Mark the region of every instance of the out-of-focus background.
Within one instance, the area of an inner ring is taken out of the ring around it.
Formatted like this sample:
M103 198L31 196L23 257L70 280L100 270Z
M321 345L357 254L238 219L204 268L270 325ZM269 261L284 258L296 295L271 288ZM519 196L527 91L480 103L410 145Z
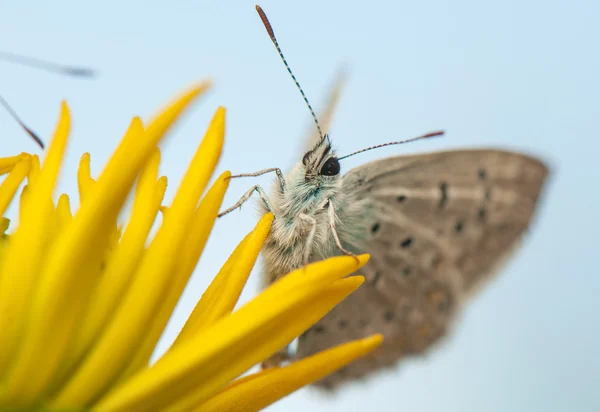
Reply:
M372 151L343 162L344 171L378 157L467 146L493 146L525 151L543 157L553 169L538 216L523 245L496 280L471 301L450 338L425 358L405 361L394 370L349 387L330 397L306 388L272 406L269 411L572 411L600 411L600 354L598 241L599 167L600 59L598 51L600 3L592 0L546 0L488 2L457 0L347 2L310 0L295 2L262 1L289 61L313 105L319 110L337 71L346 67L349 76L330 136L341 153L442 128L448 132L444 138ZM34 1L0 5L0 49L73 65L89 66L100 73L95 80L69 79L0 61L0 92L30 126L46 139L56 123L60 98L67 98L73 113L73 132L60 190L76 194L75 172L80 154L91 151L93 172L97 174L121 137L132 115L147 117L190 83L209 77L215 81L214 91L189 113L164 146L162 173L169 176L171 197L217 105L227 106L227 136L220 171L249 172L276 166L286 168L301 159L302 138L313 130L307 109L288 76L249 1L161 2L154 1L46 2ZM236 245L258 220L252 206L218 221L202 259L160 345L159 352L168 346L208 283ZM6 112L0 111L1 155L39 151ZM272 176L233 181L224 204L230 205L254 183L269 184ZM255 268L241 301L246 301L257 293L260 267Z

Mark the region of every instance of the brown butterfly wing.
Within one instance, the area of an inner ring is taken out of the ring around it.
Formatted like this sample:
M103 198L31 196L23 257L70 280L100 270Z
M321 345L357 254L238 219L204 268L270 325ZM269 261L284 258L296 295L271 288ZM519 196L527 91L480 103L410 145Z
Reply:
M373 212L367 215L369 231L365 248L372 259L362 271L367 280L363 286L339 305L299 339L297 356L301 358L338 344L374 333L384 333L384 344L368 358L359 360L320 382L321 386L332 387L348 380L364 376L380 368L393 365L404 356L423 353L446 334L466 297L494 273L494 269L501 264L515 247L529 225L548 171L545 165L538 160L521 154L497 150L465 150L383 159L354 169L344 176L344 190L352 191L358 199L369 199Z

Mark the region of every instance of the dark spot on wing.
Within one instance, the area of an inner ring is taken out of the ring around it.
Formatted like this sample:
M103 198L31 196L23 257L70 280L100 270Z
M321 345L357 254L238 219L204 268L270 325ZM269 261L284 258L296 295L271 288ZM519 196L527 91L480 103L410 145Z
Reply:
M313 328L316 333L324 333L325 331L325 327L322 325L315 325L314 328Z
M404 276L408 277L412 272L411 268L408 266L407 266L403 268L402 273Z
M387 311L383 314L383 318L385 322L390 322L394 319L394 315L393 311Z
M345 320L340 320L338 323L339 328L342 329L346 328L348 324L349 323Z
M478 174L479 179L482 180L486 180L487 178L487 173L485 169L479 169Z
M401 203L405 201L406 200L406 196L404 195L398 195L396 198L397 202Z
M456 233L459 233L463 232L464 226L464 222L462 220L458 220L455 225L455 229L454 227Z
M448 192L448 186L446 182L441 182L439 186L440 191L441 195L438 207L441 209L442 208L447 204L448 199L448 195L447 190Z
M478 216L481 221L484 221L486 216L486 209L484 208L480 208L478 212Z
M371 228L371 233L374 234L378 232L380 228L380 224L377 222L373 224Z
M407 237L406 239L402 241L400 245L401 245L402 248L406 248L410 247L413 242L413 238L411 237Z

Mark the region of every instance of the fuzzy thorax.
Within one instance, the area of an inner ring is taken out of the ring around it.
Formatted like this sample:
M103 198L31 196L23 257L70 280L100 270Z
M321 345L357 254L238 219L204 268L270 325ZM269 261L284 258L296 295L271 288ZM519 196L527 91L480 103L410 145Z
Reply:
M361 242L356 242L364 232L359 224L361 207L353 202L352 195L342 190L343 180L342 175L330 176L319 175L316 171L334 153L315 153L322 158L320 162L310 163L298 162L285 177L285 190L276 181L269 196L275 217L271 231L263 249L263 254L265 266L264 283L268 284L293 270L303 266L306 247L310 247L309 261L315 261L339 254L329 227L330 219L328 212L328 207L331 201L335 211L335 225L343 243L355 252L359 252ZM316 220L316 231L311 245L307 246L308 237L312 224L301 218L301 213ZM265 203L260 201L261 214L269 211Z

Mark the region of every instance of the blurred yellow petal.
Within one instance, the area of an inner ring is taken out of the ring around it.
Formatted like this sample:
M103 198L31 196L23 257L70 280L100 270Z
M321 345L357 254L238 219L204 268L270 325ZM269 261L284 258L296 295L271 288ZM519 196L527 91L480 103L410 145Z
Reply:
M95 181L91 176L90 161L90 153L84 153L81 157L77 175L78 179L78 189L81 203L88 193L92 185Z
M143 343L139 346L133 359L122 377L128 377L142 368L146 367L157 343L196 265L208 238L215 221L231 176L227 170L215 182L202 201L189 225L188 235L179 252L179 257L175 271L171 275L173 279L168 296L164 299L158 312L154 318L152 328L147 331Z
M16 165L20 162L26 160L30 160L31 156L27 153L22 153L16 156L6 157L0 158L0 176L10 172L14 167Z
M343 367L358 358L367 354L379 346L383 340L382 335L374 335L367 338L344 344L316 354L282 368L271 368L243 378L233 382L212 398L194 410L201 412L252 412L260 410L300 388L318 380Z
M355 271L369 259L362 255L358 266L354 258L343 256L310 265L305 269L307 277L291 277L298 293L291 292L284 301L272 302L272 290L279 285L274 285L230 316L223 318L173 348L152 367L139 373L97 405L98 410L143 410L151 405L155 408L163 408L169 405L176 409L185 409L199 404L221 389L229 381L282 348L316 322L364 281L361 275L340 279ZM306 282L316 278L322 282L330 280L328 287L312 287Z
M73 358L76 362L85 351L89 348L113 313L129 285L145 249L145 243L163 198L166 187L166 177L156 182L160 160L160 152L156 150L144 167L139 178L131 218L118 248L107 265L106 270L91 299L88 309L88 315L85 323L79 332L73 350Z
M30 170L28 176L28 186L34 186L41 173L41 167L39 157L36 155L32 155L31 158L31 165Z
M232 311L238 299L270 229L274 214L268 212L259 222L254 230L238 246L205 292L193 311L177 339L176 343L183 341Z
M198 201L218 161L223 143L225 127L225 110L221 107L216 113L200 146L197 151L177 193L163 224L141 261L138 268L139 276L135 276L130 287L112 318L104 333L77 371L73 380L61 392L56 400L55 407L67 407L91 400L102 393L118 375L120 371L141 342L150 322L167 294L171 271L175 264L177 255L187 231L188 222L193 215ZM102 374L98 374L98 370L103 370Z
M82 267L91 268L98 267L116 217L139 171L165 133L189 104L207 86L201 85L190 90L165 109L144 132L140 119L134 119L120 146L112 157L98 180L93 186L69 228L57 239L42 273L36 296L31 306L32 320L16 363L15 372L8 380L8 399L18 403L20 399L29 399L41 396L44 388L59 369L61 362L68 353L68 341L81 317L86 313L83 309L97 280L97 276L78 276ZM45 163L36 187L45 188L44 180L47 167ZM47 159L53 159L52 154L55 136ZM45 346L45 354L38 351L41 346ZM33 202L33 189L28 204Z
M30 170L31 162L30 157L25 159L24 159L15 165L0 186L0 215L4 214L9 205L16 193L19 187L24 180Z
M9 227L10 221L9 219L2 217L0 220L0 233L4 234Z
M69 197L65 194L62 194L59 198L57 206L57 215L58 221L59 231L63 230L71 223L72 219L72 213L71 213Z
M24 205L20 225L12 237L6 251L2 268L3 275L0 279L0 346L0 382L5 379L13 379L13 375L23 370L14 368L14 364L20 358L14 354L23 354L23 346L17 352L17 346L26 329L27 324L23 322L15 322L15 319L27 319L31 309L31 295L34 284L37 281L48 238L53 231L47 229L52 225L50 217L53 212L51 202L51 198L70 129L70 117L67 105L62 103L60 118L45 161L35 186L31 187ZM0 385L0 400L10 396L10 385Z

